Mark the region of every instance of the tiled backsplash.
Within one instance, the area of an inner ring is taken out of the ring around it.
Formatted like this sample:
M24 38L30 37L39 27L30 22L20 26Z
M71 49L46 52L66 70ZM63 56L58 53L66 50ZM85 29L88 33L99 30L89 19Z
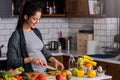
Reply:
M95 19L91 18L73 18L69 19L69 35L72 36L72 47L70 47L74 50L75 50L77 46L76 47L77 42L76 37L79 30L83 27L88 26L92 26L93 28L93 20Z
M47 45L48 41L54 40L56 41L58 37L58 32L61 31L62 31L63 35L63 37L67 37L68 35L68 30L69 32L68 28L69 24L68 26L68 19L66 18L43 18L39 21L41 22L37 25L37 28L41 31L44 42L45 45L46 43ZM10 37L12 32L15 30L17 22L17 18L6 18L4 19L0 19L0 45L4 44L4 47L2 48L2 52L5 52L6 53L7 49L7 45L9 38ZM1 54L4 55L5 55L5 54Z
M41 22L37 25L37 27L41 32L43 37L44 43L45 44L49 43L47 42L53 40L55 40L55 42L58 38L58 32L61 31L62 31L63 35L63 37L67 38L69 35L72 36L72 49L75 50L76 48L76 34L77 34L79 29L82 27L86 25L89 25L94 27L94 39L97 40L101 41L103 44L113 42L113 38L115 34L116 36L117 24L117 19L115 18L102 18L98 19L100 18L95 19L91 18L43 18L39 21ZM8 40L15 28L17 23L17 18L7 18L3 19L0 19L0 45L4 44L4 48L1 50L4 52L8 51L7 50L7 44Z
M118 32L119 27L118 29L119 25L118 27L119 19L117 18L102 18L98 19L94 19L94 40L97 40L101 42L101 46L112 46L111 42L112 44L114 41L114 36L119 33Z

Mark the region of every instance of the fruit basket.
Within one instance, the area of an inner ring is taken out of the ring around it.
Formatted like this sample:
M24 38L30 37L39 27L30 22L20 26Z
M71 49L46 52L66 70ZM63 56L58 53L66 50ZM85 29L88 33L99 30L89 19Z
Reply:
M97 66L97 62L94 61L94 58L91 57L87 55L84 55L80 57L77 59L77 63L76 61L77 66L71 70L73 76L80 77L85 77L86 76L90 78L93 78L97 76L101 76L105 74L105 72L102 68L102 66Z

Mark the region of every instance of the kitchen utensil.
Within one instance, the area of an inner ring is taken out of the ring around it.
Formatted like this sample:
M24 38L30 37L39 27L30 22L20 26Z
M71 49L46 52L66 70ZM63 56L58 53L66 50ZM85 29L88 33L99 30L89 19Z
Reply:
M57 70L57 69L49 65L47 65L47 68L50 70Z
M65 38L60 38L58 39L61 44L63 50L67 49L66 48L66 45Z
M52 41L48 42L48 49L51 50L57 50L58 48L59 43L56 41Z

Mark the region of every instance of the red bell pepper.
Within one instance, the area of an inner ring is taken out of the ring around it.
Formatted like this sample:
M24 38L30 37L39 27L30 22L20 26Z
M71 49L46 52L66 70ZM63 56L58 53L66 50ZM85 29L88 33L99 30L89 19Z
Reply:
M22 80L22 76L18 76L17 79L18 80Z

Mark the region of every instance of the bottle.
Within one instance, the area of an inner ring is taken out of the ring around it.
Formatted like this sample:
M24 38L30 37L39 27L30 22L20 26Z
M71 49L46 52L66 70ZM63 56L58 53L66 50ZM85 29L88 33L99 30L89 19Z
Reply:
M46 14L49 14L49 10L48 1L46 3Z
M59 43L58 50L60 54L62 51L61 52L62 48L61 43Z
M53 3L53 14L56 14L56 6L54 0Z
M49 14L52 14L53 12L51 5L49 8Z

